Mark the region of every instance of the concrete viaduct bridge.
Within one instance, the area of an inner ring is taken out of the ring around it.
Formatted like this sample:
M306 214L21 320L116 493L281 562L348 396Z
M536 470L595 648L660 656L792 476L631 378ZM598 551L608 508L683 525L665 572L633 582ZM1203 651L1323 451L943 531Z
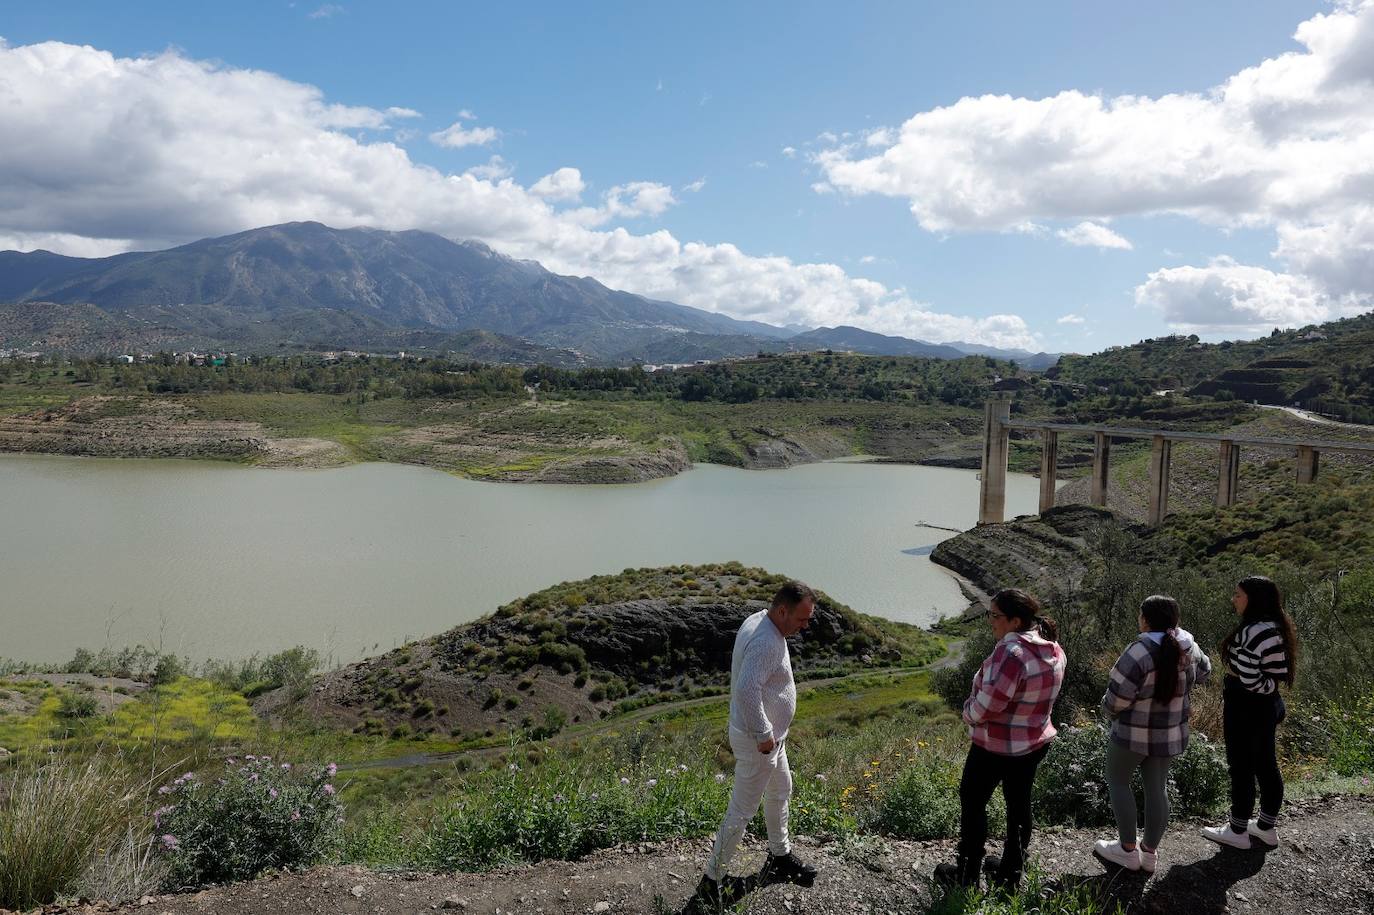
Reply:
M986 406L979 512L979 525L1004 521L1007 466L1011 429L1040 433L1042 444L1039 509L1041 513L1054 506L1059 435L1064 434L1092 435L1094 440L1090 504L1106 507L1110 452L1112 439L1147 439L1152 441L1149 476L1147 524L1157 527L1166 517L1172 444L1177 441L1217 443L1219 451L1219 468L1216 504L1223 507L1236 503L1241 446L1295 450L1297 483L1311 483L1316 477L1321 452L1363 453L1374 456L1374 444L1335 441L1278 439L1240 436L1226 433L1203 433L1054 423L1010 419L1011 396L1003 394L992 397Z

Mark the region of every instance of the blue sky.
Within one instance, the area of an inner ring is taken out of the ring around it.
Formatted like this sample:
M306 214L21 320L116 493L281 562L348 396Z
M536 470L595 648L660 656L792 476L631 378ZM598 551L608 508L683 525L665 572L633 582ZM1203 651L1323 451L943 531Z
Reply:
M1373 30L1367 4L1248 2L1120 4L777 3L460 5L451 3L29 4L0 12L0 32L12 52L47 41L89 46L122 62L171 56L221 75L252 69L319 89L324 104L419 112L364 125L323 125L361 145L395 144L411 163L448 175L500 161L480 179L525 188L560 168L576 168L583 193L505 227L495 202L480 220L335 200L324 190L289 205L264 200L201 222L157 218L187 199L123 201L91 176L92 195L112 209L83 225L76 206L0 198L0 241L90 253L186 240L198 230L246 228L260 214L440 230L483 237L497 248L644 293L767 320L839 321L936 340L983 335L983 341L1085 351L1180 329L1218 338L1365 310L1373 291L1352 261L1374 237L1358 201L1334 202L1325 190L1298 204L1267 199L1254 176L1273 184L1274 166L1263 162L1233 180L1247 188L1218 203L1208 181L1219 165L1186 139L1161 144L1171 166L1141 177L1143 202L1132 201L1120 163L1150 157L1153 129L1187 134L1189 106L1152 105L1140 118L1139 149L1122 151L1121 132L1103 121L1117 151L1108 160L1057 150L1069 187L1030 205L967 216L970 197L1036 195L1040 162L1006 166L984 124L1044 118L1047 100L1066 92L1104 99L1188 96L1206 104L1208 91L1267 60L1299 54L1336 73ZM618 259L605 250L617 226L638 240L666 232L677 244L735 245L732 265L679 264L654 277L654 243ZM1247 127L1242 141L1219 133L1210 144L1238 143L1237 160L1283 159L1295 185L1323 160L1300 162ZM965 120L895 140L907 120L982 95L1025 101L1021 115L991 101L968 105ZM73 102L29 96L29 132L48 104L54 141L85 131L121 142L112 127L60 116ZM635 181L670 188L671 204L611 207L604 195ZM1131 246L1074 245L1057 235L1087 220ZM448 149L430 136L454 124L496 132L489 141ZM1285 76L1269 79L1264 92L1320 94L1332 82ZM1372 121L1358 90L1344 114L1358 149ZM0 148L0 179L9 166L35 189L62 182L61 175L34 177L34 160L9 162ZM206 131L203 113L173 113L154 119L168 132ZM1086 186L1111 171L1112 194L1072 197L1073 169L1082 169ZM1294 40L1295 28L1317 16L1331 39L1314 50ZM137 91L163 93L154 108L174 110L180 85L174 74ZM1199 130L1221 130L1238 109L1260 123L1257 104L1242 99ZM952 135L978 149L971 174L956 150L936 169ZM252 195L217 169L190 184L225 180L224 199ZM184 162L161 183L149 176L140 193L187 182ZM1282 125L1293 143L1326 133L1306 122ZM906 150L909 166L889 171L875 156ZM1032 141L1053 143L1064 127L1031 126ZM553 223L570 219L587 238L573 245ZM143 111L112 83L111 103ZM883 293L852 289L854 279L878 281ZM754 264L766 254L786 258L787 268ZM558 216L602 201L603 213ZM1367 179L1369 166L1354 163L1345 178ZM216 209L213 188L192 205ZM346 196L351 163L344 163L338 193ZM938 198L923 220L911 207ZM879 143L866 138L883 127L895 132ZM833 265L844 273L798 268L793 265ZM158 168L141 152L133 168ZM310 169L332 169L312 151Z

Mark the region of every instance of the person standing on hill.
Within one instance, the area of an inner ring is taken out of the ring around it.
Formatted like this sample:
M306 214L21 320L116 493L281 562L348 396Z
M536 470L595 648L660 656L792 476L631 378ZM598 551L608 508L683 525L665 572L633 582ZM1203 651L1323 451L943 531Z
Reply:
M1239 582L1230 600L1240 620L1221 646L1222 659L1230 670L1223 683L1223 726L1230 779L1231 805L1229 824L1202 829L1203 836L1217 843L1240 848L1250 848L1254 838L1272 848L1280 844L1276 826L1285 788L1277 760L1276 729L1286 715L1286 706L1278 691L1280 683L1293 686L1298 648L1294 622L1283 609L1281 592L1273 581L1263 576L1248 576ZM1259 787L1259 816L1250 820L1255 805L1257 780Z
M1155 594L1142 602L1139 619L1140 636L1126 648L1112 669L1101 706L1111 723L1106 759L1106 782L1119 833L1119 841L1099 840L1093 850L1099 858L1131 870L1156 871L1157 849L1168 822L1167 777L1173 758L1185 752L1189 738L1190 694L1195 684L1209 677L1211 662L1188 632L1179 627L1180 607L1175 598ZM1143 771L1144 791L1144 840L1137 843L1136 804L1130 781L1136 769Z
M791 580L778 589L768 609L755 612L743 622L735 638L732 657L728 739L736 760L732 795L696 896L712 904L728 903L733 894L726 882L727 869L746 827L763 801L770 853L763 872L770 877L810 886L818 872L793 854L788 833L788 806L793 785L785 745L796 707L796 689L786 639L806 629L814 613L815 594L807 585Z
M956 863L936 866L935 878L946 885L977 886L984 856L988 827L986 806L1000 783L1007 807L1007 833L1002 857L989 860L995 881L1010 888L1019 885L1032 831L1031 792L1037 770L1057 732L1049 717L1062 685L1067 658L1058 643L1055 622L1041 614L1038 600L1020 589L1004 589L994 596L986 616L998 643L973 679L972 691L963 708L963 719L968 726L972 743L965 762L960 787L961 819Z

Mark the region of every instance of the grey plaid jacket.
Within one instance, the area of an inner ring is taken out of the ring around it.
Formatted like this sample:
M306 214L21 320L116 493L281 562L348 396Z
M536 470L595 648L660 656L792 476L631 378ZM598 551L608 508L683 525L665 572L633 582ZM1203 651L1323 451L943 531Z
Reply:
M1173 631L1181 650L1178 692L1168 704L1154 702L1156 664L1162 647L1144 633L1124 651L1112 669L1107 690L1102 699L1102 710L1112 720L1110 738L1133 752L1151 756L1177 756L1186 750L1189 735L1190 695L1193 686L1210 675L1211 662L1190 634L1180 628Z

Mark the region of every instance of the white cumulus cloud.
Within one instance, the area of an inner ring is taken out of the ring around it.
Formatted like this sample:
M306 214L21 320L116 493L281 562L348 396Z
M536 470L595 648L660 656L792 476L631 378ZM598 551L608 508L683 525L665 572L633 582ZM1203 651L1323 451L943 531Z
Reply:
M532 194L545 200L566 202L579 200L586 187L579 169L571 167L563 167L542 177L531 186L530 190Z
M485 180L499 180L512 176L514 169L501 155L492 155L486 163L468 168L463 174Z
M495 141L500 135L497 129L485 126L478 126L466 127L461 119L443 130L430 133L430 141L438 145L450 148L458 148L485 145Z
M1215 258L1205 267L1186 266L1160 269L1151 273L1146 282L1136 289L1136 302L1158 309L1169 323L1179 329L1202 333L1258 333L1276 326L1299 326L1331 317L1328 305L1314 283L1306 278L1237 263L1229 258Z
M1346 0L1300 24L1293 37L1300 47L1242 70L1215 87L1159 96L1103 96L1070 89L1044 99L985 94L917 113L893 133L871 132L864 143L842 143L833 133L815 158L830 185L846 193L884 195L903 199L920 225L931 232L1005 231L1050 220L1076 224L1057 234L1067 242L1130 247L1101 223L1119 217L1179 214L1216 227L1272 228L1278 241L1275 253L1292 274L1282 281L1239 280L1238 265L1195 267L1214 279L1208 289L1232 291L1207 298L1220 308L1234 294L1214 324L1228 326L1269 312L1333 316L1357 303L1374 303L1374 222L1369 205L1374 198L1374 1ZM1141 288L1144 299L1173 302L1163 291L1160 270Z
M565 208L509 177L501 159L458 175L416 163L391 139L364 140L349 130L384 127L406 113L330 103L319 89L269 72L195 60L174 51L127 59L95 48L50 42L0 48L0 244L84 254L154 248L286 221L312 219L331 225L430 230L452 238L476 238L513 257L536 259L559 273L593 276L610 286L710 310L777 323L846 324L938 341L960 339L1037 349L1036 337L1015 314L975 318L941 313L902 290L850 275L837 265L749 255L730 243L683 242L664 229L638 234L606 222L661 214L676 201L671 187L650 181L618 184L603 195L602 206Z
M1064 315L1057 319L1056 323L1060 325L1081 325L1087 322L1084 317L1074 313L1070 313Z
M1133 250L1131 242L1105 225L1089 221L1084 221L1071 228L1058 230L1055 234L1068 243L1075 246L1086 246L1113 249Z

